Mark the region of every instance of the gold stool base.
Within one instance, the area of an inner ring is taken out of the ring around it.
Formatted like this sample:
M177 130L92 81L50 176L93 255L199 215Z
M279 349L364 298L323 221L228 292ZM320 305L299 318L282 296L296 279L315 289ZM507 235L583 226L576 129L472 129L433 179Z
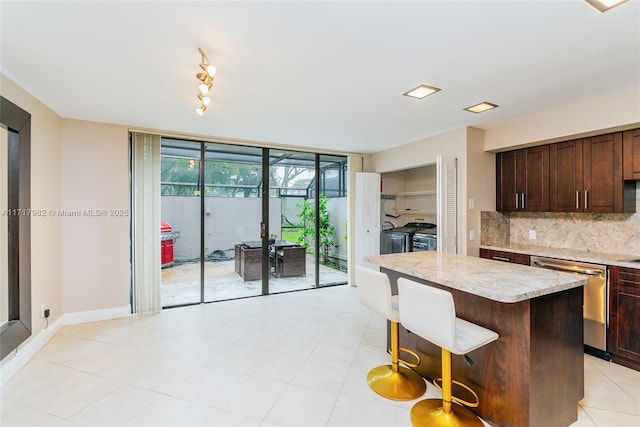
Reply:
M402 367L398 367L398 372L394 372L391 365L383 365L375 368L370 371L367 376L367 381L370 388L375 392L383 397L393 400L406 401L417 399L425 393L426 389L426 384L423 378L415 372L407 368Z
M439 427L466 426L473 426L484 427L483 422L470 410L460 405L452 404L452 413L445 413L442 407L444 402L440 399L427 399L419 402L414 405L411 410L410 415L411 422L414 427L429 426Z

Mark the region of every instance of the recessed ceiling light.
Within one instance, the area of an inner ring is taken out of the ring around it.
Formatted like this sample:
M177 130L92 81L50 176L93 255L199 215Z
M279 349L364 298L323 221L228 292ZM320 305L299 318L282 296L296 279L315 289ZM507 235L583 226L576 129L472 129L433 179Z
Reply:
M463 109L474 113L479 113L498 107L498 105L491 103L485 101L485 102L480 103Z
M588 3L602 13L607 11L629 0L584 0Z
M417 87L403 93L402 95L414 98L420 99L424 98L441 90L440 88L435 87L424 84L422 84Z

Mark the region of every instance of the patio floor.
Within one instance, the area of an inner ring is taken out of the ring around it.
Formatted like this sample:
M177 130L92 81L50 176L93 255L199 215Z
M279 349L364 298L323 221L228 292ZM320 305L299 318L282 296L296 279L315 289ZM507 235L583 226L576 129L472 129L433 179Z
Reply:
M235 262L233 259L228 261L205 261L205 301L208 302L262 295L262 280L244 281L234 270ZM178 264L162 269L162 281L161 290L163 307L196 303L200 302L200 263L195 261L190 263ZM315 287L315 256L307 255L306 276L281 278L272 276L269 280L270 293L277 293L295 290L310 289ZM347 273L325 266L320 264L320 280L321 286L347 283Z

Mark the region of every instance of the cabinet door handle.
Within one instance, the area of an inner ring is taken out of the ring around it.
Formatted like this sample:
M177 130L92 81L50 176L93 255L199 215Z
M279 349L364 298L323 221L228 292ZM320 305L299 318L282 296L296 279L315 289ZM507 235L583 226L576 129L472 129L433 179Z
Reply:
M518 205L519 200L518 198L518 194L516 191L515 196L515 209L518 209L519 207L519 203Z
M576 210L580 209L579 208L579 191L576 191Z
M524 209L525 209L525 193L521 193L521 208Z
M510 262L512 261L508 258L496 256L494 256L491 258L495 260L502 261Z
M584 208L587 209L588 209L588 191L585 190L584 193Z

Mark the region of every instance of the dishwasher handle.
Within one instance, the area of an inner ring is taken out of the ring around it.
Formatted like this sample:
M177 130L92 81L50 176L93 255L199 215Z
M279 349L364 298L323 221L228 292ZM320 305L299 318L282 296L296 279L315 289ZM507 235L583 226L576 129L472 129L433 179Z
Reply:
M578 273L588 275L597 276L603 273L603 270L597 269L591 269L583 268L576 266L569 266L565 265L539 261L540 260L535 260L531 262L539 267L558 270L567 272Z

